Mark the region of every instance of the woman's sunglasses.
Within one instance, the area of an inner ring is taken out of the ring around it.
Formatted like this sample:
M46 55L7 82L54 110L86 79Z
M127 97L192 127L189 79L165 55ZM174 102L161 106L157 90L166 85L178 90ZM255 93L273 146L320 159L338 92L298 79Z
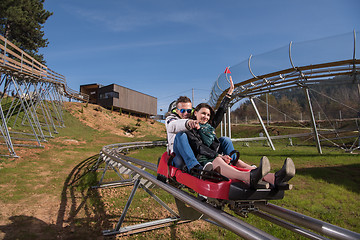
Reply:
M184 112L191 113L192 111L192 109L177 109L179 110L181 114L186 113Z

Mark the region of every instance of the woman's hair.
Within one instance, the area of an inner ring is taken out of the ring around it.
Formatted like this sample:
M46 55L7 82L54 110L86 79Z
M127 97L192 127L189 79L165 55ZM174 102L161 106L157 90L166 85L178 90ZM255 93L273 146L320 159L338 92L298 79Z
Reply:
M202 103L198 104L194 110L194 111L199 112L201 108L206 108L210 110L210 117L209 121L211 121L213 118L215 113L213 109L209 104L205 103ZM196 119L195 114L194 117L193 115L194 119Z

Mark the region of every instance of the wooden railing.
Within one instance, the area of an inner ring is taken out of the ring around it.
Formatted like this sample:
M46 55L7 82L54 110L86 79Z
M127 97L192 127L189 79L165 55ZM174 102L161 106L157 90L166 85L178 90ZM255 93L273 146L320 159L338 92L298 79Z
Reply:
M46 66L42 64L25 52L2 36L0 34L0 71L3 72L10 71L15 74L21 77L31 78L37 81L45 82L49 82L58 85L62 86L65 93L67 97L73 98L87 103L90 97L86 94L78 92L68 87L67 85L65 76L55 72Z

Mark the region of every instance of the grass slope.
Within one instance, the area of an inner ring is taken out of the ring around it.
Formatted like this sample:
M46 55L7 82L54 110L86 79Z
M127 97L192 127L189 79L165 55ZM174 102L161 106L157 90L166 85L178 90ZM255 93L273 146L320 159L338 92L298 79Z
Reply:
M109 189L92 189L91 186L96 185L101 176L101 171L95 172L89 170L96 164L102 146L119 142L153 140L164 139L150 129L155 125L143 119L125 116L102 109L95 110L95 106L88 106L76 104L70 104L64 114L66 128L59 129L59 134L44 145L46 149L32 149L20 148L16 149L20 159L0 159L0 239L116 239L116 237L103 237L101 231L114 228L120 216L131 191L132 187L125 187ZM360 233L359 211L360 189L360 156L348 154L336 148L323 148L324 154L319 156L314 146L299 145L291 147L281 142L274 142L277 150L273 151L259 143L250 143L251 147L245 147L241 144L236 144L236 148L241 151L241 159L257 165L262 155L268 156L271 162L273 171L279 170L285 157L292 157L297 167L297 176L291 181L295 186L293 190L287 192L283 200L272 202L275 204ZM191 223L162 229L123 238L130 239L239 239L235 234L202 221L195 221ZM124 225L128 225L168 217L168 213L143 190L139 189L126 217ZM282 239L302 239L292 233L260 219L250 214L246 221ZM156 163L159 156L166 150L162 147L134 151L129 154L137 158ZM124 126L135 126L140 123L137 133L127 137L122 131L117 135L103 127L111 120L111 126L120 129ZM175 210L173 197L159 189L151 190ZM112 171L105 175L106 181L119 179ZM163 125L157 125L158 132L164 132Z
M297 175L290 181L294 185L294 189L286 192L284 199L271 202L274 204L330 223L356 232L360 232L359 212L360 208L358 203L360 199L360 156L345 153L340 150L332 148L324 148L324 154L319 155L315 146L295 146L277 145L276 151L263 147L261 143L252 143L251 147L245 147L239 144L234 145L241 153L241 158L252 164L258 164L262 155L268 156L272 165L272 171L276 171L280 169L286 157L291 157L294 161L297 167ZM243 220L281 239L303 239L293 233L261 219L249 213L249 217ZM149 160L150 158L155 164L156 160L153 156L161 154L162 150L148 149L132 154L136 158ZM227 239L236 237L230 234L224 238L216 234L216 230L203 232L205 237L200 239Z

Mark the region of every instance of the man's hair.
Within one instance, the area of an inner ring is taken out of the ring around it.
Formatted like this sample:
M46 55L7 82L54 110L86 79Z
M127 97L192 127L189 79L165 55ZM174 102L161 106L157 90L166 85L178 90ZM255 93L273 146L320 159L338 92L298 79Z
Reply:
M178 104L179 103L191 103L191 101L188 97L184 96L180 96L177 100L176 103L176 107Z

